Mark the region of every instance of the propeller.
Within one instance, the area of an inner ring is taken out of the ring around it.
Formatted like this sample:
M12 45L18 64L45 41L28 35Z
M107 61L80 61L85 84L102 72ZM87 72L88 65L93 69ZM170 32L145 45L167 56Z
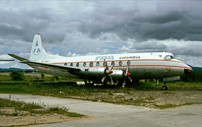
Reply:
M122 86L123 87L125 87L127 78L128 78L131 83L133 81L131 77L130 78L131 74L129 71L129 66L128 66L124 74L123 74L125 78L123 83Z
M114 82L111 76L112 72L113 74L112 68L113 70L114 65L111 66L109 70L109 68L106 61L104 60L105 65L106 67L104 71L105 76L103 77L101 81L104 83L104 81L105 83L108 76L110 79L110 84L114 84Z

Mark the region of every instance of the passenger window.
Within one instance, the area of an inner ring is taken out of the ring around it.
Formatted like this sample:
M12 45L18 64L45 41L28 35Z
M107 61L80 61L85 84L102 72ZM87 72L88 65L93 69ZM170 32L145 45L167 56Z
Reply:
M90 62L89 66L90 64L90 67L93 67L93 62Z
M127 62L128 67L129 65L130 67L131 62L129 59Z
M86 62L84 62L83 65L83 67L86 67Z
M99 62L96 62L96 66L99 67Z
M77 67L79 67L79 63L77 61L76 66Z
M103 66L107 66L107 62L105 60L103 63Z
M122 66L122 61L119 61L119 66Z
M115 64L115 62L113 60L111 63L111 66L114 66Z

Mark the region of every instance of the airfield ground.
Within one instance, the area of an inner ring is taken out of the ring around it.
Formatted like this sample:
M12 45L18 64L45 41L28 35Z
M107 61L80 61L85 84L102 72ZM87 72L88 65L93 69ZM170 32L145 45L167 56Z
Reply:
M77 124L82 127L82 121L84 122L86 126L95 126L95 119L99 118L103 119L103 123L97 122L101 125L105 123L107 126L115 124L108 119L115 120L124 117L123 122L128 126L132 126L133 120L127 119L125 117L133 118L137 114L136 109L139 114L140 112L144 113L143 117L147 117L146 113L143 109L148 109L147 112L150 116L148 118L153 117L160 117L158 113L168 114L161 120L167 122L163 119L168 119L173 122L170 123L179 127L185 125L184 123L182 124L174 123L173 118L171 118L173 114L170 114L169 111L172 110L172 113L178 112L178 114L184 114L186 115L181 117L188 117L184 120L188 119L192 122L187 125L194 127L199 125L197 119L202 119L202 115L199 115L202 107L202 91L192 90L188 90L184 91L180 90L165 91L153 90L136 90L133 92L129 91L129 92L108 93L100 92L95 93L90 96L70 96L70 98L76 98L76 100L68 99L63 98L62 101L57 102L59 98L51 99L46 100L46 97L36 97L31 95L15 94L4 94L0 94L0 98L2 98L2 95L5 95L4 98L19 101L23 101L31 103L35 102L36 104L43 105L57 106L61 107L66 106L72 112L80 113L86 115L85 117L69 117L64 115L53 113L42 115L33 115L28 114L20 116L10 116L0 115L0 126L11 126L26 125L47 124L46 127L50 126L48 123L68 122L63 124L53 124L53 126L73 126ZM131 107L131 113L127 111L127 106ZM11 109L7 108L7 110L12 111L17 111L12 108ZM107 124L103 118L106 118L109 123ZM74 109L77 106L81 108L79 110ZM6 107L1 109L5 111ZM100 118L100 112L103 115ZM141 125L141 127L143 123L136 123ZM85 100L93 100L89 102ZM111 106L110 103L115 103ZM151 111L155 114L151 114L150 110ZM86 101L80 101L80 99ZM88 105L84 104L88 102ZM102 103L104 102L110 102L108 103ZM116 106L120 107L116 109ZM186 108L180 108L184 106ZM128 122L124 121L124 120L128 120ZM117 115L118 118L114 117ZM186 106L191 106L187 108ZM113 111L115 107L115 112ZM70 102L67 100L71 100ZM87 123L85 122L87 119ZM195 113L192 112L199 112ZM188 115L191 114L191 116Z
M45 121L41 121L43 117L32 116L32 117L28 116L22 117L24 116L16 116L13 118L3 119L2 118L7 118L1 116L1 120L5 121L4 122L4 126L11 124L11 119L12 119L13 126L17 125L20 120L25 122L20 125L29 125L42 124L35 127L51 127L58 126L64 127L62 126L71 127L73 126L78 127L91 127L98 126L96 127L111 126L117 127L122 126L128 127L141 126L147 126L154 127L158 126L165 127L185 127L183 126L192 127L199 127L202 123L201 118L202 120L202 105L200 104L189 105L185 106L175 107L163 109L150 108L142 106L120 105L100 102L96 102L79 100L75 99L59 98L35 95L11 94L0 94L0 98L6 98L8 99L10 95L12 96L13 100L26 102L27 103L37 103L44 104L50 106L66 107L72 112L77 112L87 115L85 116L89 116L84 119L80 118L66 118L58 116L60 119L53 120L54 118L58 118L53 115L49 115ZM176 98L173 100L181 102ZM31 123L26 123L26 121L29 122L31 121ZM51 124L46 124L50 122Z
M138 109L148 109L154 111L161 111L165 110L165 112L171 109L177 109L182 106L197 105L198 109L200 109L202 102L202 83L194 83L190 82L186 83L182 82L175 82L170 84L168 91L164 91L160 90L161 86L151 82L142 83L138 86L122 88L112 87L102 87L82 86L78 86L71 82L43 82L41 83L37 82L23 81L15 82L9 81L9 78L7 76L8 82L0 81L0 93L4 93L6 94L1 94L0 98L14 99L18 101L24 101L29 102L36 101L41 104L47 105L51 102L42 101L44 97L42 96L53 96L59 98L77 99L74 101L73 99L73 107L80 104L82 109L76 110L72 110L78 113L83 113L91 118L93 116L97 117L96 113L102 112L103 117L108 114L108 110L104 110L96 111L99 109L99 105L110 105L109 103L116 104L111 107L105 107L111 109L117 106L121 106L120 110L125 109L129 105L133 107L131 110L132 111L137 108ZM39 123L48 123L53 120L54 114L46 114L46 120ZM13 124L18 122L14 120L18 120L34 119L36 118L32 118L28 115L29 116L21 116L17 118L19 119L14 119ZM65 119L64 117L55 115L58 118L62 118L53 122L70 121L74 120L70 118ZM93 107L89 108L84 106L87 99L91 105L96 103L98 107ZM2 118L8 119L6 123L10 123L12 118L0 116ZM35 96L32 95L42 95L38 100L35 100ZM63 105L59 103L57 104L57 99L53 105ZM86 112L84 111L95 111L94 114ZM201 118L202 116L197 114L197 115L193 117ZM75 102L80 100L86 100L79 103ZM30 97L29 101L26 101L26 97ZM14 96L21 96L19 99ZM64 106L68 107L68 103ZM126 116L130 113L126 112ZM172 116L168 116L169 119ZM78 120L82 120L79 117ZM184 112L179 112L182 114ZM41 115L37 117L42 117ZM29 95L28 94L33 94Z

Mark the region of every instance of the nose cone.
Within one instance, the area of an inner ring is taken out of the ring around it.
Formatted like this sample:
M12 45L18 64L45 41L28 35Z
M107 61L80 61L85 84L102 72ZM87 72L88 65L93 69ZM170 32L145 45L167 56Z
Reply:
M186 64L186 65L185 69L191 72L193 71L192 67L191 66Z
M186 66L184 70L185 77L186 76L190 76L190 74L191 74L193 70L192 67L186 64Z

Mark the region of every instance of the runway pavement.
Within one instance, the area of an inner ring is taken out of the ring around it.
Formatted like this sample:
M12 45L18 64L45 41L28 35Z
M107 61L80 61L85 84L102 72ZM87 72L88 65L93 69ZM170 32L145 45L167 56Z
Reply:
M202 105L196 105L186 106L164 110L148 108L145 107L135 106L117 105L113 104L98 102L85 101L81 100L69 99L50 97L33 95L11 94L12 95L6 94L0 94L0 98L5 98L9 99L10 98L13 100L22 101L30 103L36 103L42 105L52 106L65 107L69 108L69 111L74 112L80 113L92 117L89 119L84 119L80 121L74 121L59 123L49 124L35 125L35 127L56 127L54 126L61 127L104 127L108 126L113 127L152 127L198 127L202 125Z

